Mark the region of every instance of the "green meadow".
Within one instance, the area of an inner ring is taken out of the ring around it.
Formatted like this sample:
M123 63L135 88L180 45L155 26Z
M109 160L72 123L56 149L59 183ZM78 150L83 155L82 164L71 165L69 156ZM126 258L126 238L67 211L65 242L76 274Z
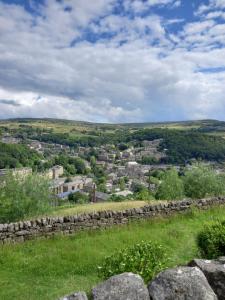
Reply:
M120 226L105 230L98 231L82 232L69 236L60 236L47 240L36 240L14 245L5 245L0 247L0 299L21 299L25 300L54 299L77 290L83 290L89 293L91 288L101 280L98 275L97 267L101 263L105 256L109 255L118 250L143 240L147 241L151 240L159 242L167 248L168 254L171 258L168 267L186 263L190 260L198 255L195 239L197 234L203 227L207 223L217 219L224 219L225 213L225 207L221 206L205 211L199 211L195 210L183 215L179 214L169 218L159 218L152 220L144 220L137 222L132 222L128 225Z

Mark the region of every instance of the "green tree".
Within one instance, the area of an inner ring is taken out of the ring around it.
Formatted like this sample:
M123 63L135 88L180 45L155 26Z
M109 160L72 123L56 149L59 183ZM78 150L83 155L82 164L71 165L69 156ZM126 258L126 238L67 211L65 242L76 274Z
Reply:
M135 194L135 198L138 200L153 200L154 198L154 197L146 187L145 189L143 189L139 192Z
M20 220L29 217L45 213L51 209L51 200L50 185L49 180L45 178L36 174L32 175L24 176L17 176L9 174L1 179L0 186L0 223L8 222L12 222Z
M125 190L125 186L126 187L124 178L123 177L119 179L119 186L121 191Z
M96 163L96 157L95 156L91 156L90 161L91 166L92 168L95 167Z
M107 189L105 183L100 183L99 185L98 183L97 189L98 191L106 193L107 191Z
M192 198L197 198L195 199L202 198L212 196L217 196L221 195L225 193L225 180L224 176L218 175L212 168L205 166L201 164L199 164L192 166L191 170L187 170L185 171L184 182L184 188L186 196Z
M69 194L68 199L71 202L78 204L84 204L88 202L89 200L89 199L88 195L78 192L74 193Z
M175 168L170 170L166 171L162 177L162 181L156 193L156 199L171 200L182 199L184 196L184 191L183 182L179 177L178 173Z

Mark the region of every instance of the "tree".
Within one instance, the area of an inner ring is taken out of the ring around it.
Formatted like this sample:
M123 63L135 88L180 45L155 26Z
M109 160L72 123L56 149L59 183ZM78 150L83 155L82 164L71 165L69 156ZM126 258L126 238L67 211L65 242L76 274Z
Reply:
M142 189L140 192L139 192L135 194L135 198L138 200L153 200L154 198L154 197L149 191L147 188Z
M78 173L81 174L85 174L86 168L86 167L84 162L85 161L80 158L76 158L74 162L75 162L75 168L76 168Z
M121 191L125 190L126 187L124 178L120 178L119 181L119 186Z
M216 174L216 173L212 168L205 166L201 164L199 164L192 166L191 170L187 170L185 171L184 182L184 187L186 196L197 199L207 197L213 196L217 196L221 195L225 193L225 179L223 176Z
M98 183L97 189L98 191L106 193L107 191L107 189L105 183L100 183L99 185Z
M134 193L138 193L145 189L146 189L144 185L139 182L137 182L133 181L131 187L131 188Z
M118 146L118 149L121 151L126 150L130 147L128 145L124 143L120 143Z
M158 161L155 157L151 156L143 156L141 160L141 164L148 165L155 164L159 163L159 159Z
M96 163L96 157L95 156L91 156L90 159L90 164L92 168L95 167Z
M88 195L78 192L74 193L69 194L68 199L71 202L78 204L83 204L88 202L89 200L89 199Z
M77 171L74 165L67 164L65 170L66 168L67 173L71 175L75 175Z
M0 187L0 223L12 222L24 219L25 218L45 213L51 209L51 201L50 184L47 178L36 174L32 175L22 176L17 176L10 173L2 178L1 177Z
M183 181L179 178L178 173L175 168L170 170L166 171L162 177L162 181L156 193L156 199L171 200L182 199L184 196L184 192Z

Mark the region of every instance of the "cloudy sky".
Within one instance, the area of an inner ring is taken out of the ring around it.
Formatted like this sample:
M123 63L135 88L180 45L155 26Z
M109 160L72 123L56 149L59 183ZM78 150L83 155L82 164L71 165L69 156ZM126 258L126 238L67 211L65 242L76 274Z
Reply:
M48 117L101 122L131 122L185 120L211 118L225 120L225 0L0 0L0 118L25 117Z

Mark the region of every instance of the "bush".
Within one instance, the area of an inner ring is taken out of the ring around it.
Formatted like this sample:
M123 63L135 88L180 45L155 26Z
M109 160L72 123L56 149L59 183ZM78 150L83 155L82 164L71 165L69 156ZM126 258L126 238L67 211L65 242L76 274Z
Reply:
M45 213L51 209L51 198L49 181L45 178L41 176L37 175L20 176L20 177L10 174L5 177L1 179L0 186L0 223L4 223L17 221L28 217Z
M168 258L166 254L165 249L160 245L156 243L151 242L146 242L142 241L142 242L134 245L134 246L126 248L112 255L113 256L106 257L103 263L99 268L99 274L106 279L111 276L125 272L132 272L141 276L147 282L153 278L159 272L166 267L166 263L168 262Z
M223 176L216 174L216 173L212 168L199 164L192 166L192 169L190 170L185 171L184 182L185 195L193 199L198 199L206 197L223 195L225 192L224 187L225 179Z
M120 195L112 194L110 198L109 197L109 201L116 202L122 202L126 200L127 200L126 197Z
M184 198L184 190L183 183L181 179L178 174L177 170L176 169L172 169L165 172L162 177L162 182L159 186L156 195L156 199L169 200L175 200Z
M199 249L202 256L202 257L212 259L212 258L216 258L219 256L224 256L225 254L225 221L222 222L218 221L216 223L209 225L208 225L198 234L197 239L197 244Z
M71 202L78 204L84 204L89 202L89 199L88 195L78 192L73 193L69 194L68 199Z

